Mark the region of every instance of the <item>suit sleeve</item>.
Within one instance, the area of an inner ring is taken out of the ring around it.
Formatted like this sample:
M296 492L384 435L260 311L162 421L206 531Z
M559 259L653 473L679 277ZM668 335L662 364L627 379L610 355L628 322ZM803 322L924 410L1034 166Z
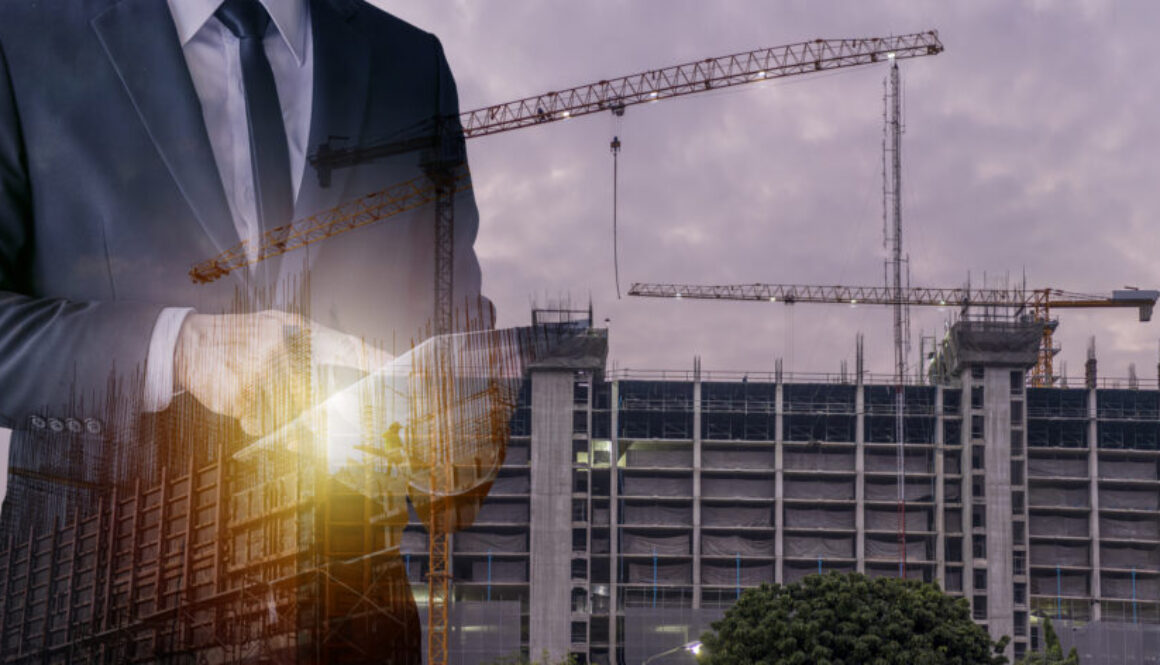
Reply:
M430 465L413 459L411 469L425 469L409 482L409 494L419 516L429 525L432 501L436 502L437 514L443 514L452 529L464 528L471 524L489 490L503 460L507 440L489 440L485 451L472 451L470 446L455 446L458 455L452 461L454 472L443 477L454 477L453 487L431 491ZM479 216L472 189L458 192L455 199L454 250L454 294L458 320L472 321L471 328L494 328L494 307L481 293L481 270L474 248L478 227ZM456 85L438 38L430 36L438 81L438 98L436 107L440 116L451 125L452 133L463 147L462 129L459 123L459 107ZM464 165L466 169L466 149L463 149Z
M37 233L69 233L68 228L50 228L35 224L33 202L34 184L29 176L28 149L22 136L20 112L4 47L0 42L0 424L19 429L30 424L34 429L65 424L73 432L81 425L90 435L106 427L107 407L116 395L109 388L123 391L125 396L139 396L139 386L134 386L136 373L143 368L151 332L161 306L120 302L74 301L37 292L32 256ZM79 257L61 257L62 262L75 261ZM15 465L18 456L14 448L12 458Z

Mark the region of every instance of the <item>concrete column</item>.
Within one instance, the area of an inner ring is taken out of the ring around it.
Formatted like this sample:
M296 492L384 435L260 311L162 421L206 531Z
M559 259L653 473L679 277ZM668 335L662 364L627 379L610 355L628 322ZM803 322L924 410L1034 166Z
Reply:
M1010 408L1012 372L1021 374L1036 363L1043 324L1029 321L964 320L955 324L948 333L955 363L952 373L963 377L964 419L964 469L966 477L973 481L974 471L970 462L972 448L978 443L971 438L972 421L976 414L983 416L983 479L986 544L986 561L977 561L973 556L971 569L964 569L964 588L976 592L972 572L985 569L987 576L987 623L991 637L1013 634L1013 589L1011 475L1011 431ZM976 498L969 482L964 489L964 525L972 525L971 514ZM982 410L971 407L972 388L978 386L983 388ZM1008 660L1013 656L1013 645L1005 650ZM971 376L981 368L981 379Z
M572 371L535 370L531 373L532 389L531 476L530 515L531 522L530 549L529 651L533 654L547 654L550 663L566 658L570 651L570 621L572 534L571 504L573 381Z
M1097 419L1098 415L1097 400L1097 392L1095 388L1088 390L1088 462L1089 486L1091 510L1089 516L1089 526L1092 570L1091 574L1092 620L1099 621L1102 617L1102 591L1099 512L1100 508L1099 485L1099 467Z
M944 438L943 387L937 385L934 398L935 413L934 453L933 457L934 471L936 476L934 509L935 553L936 568L935 573L935 579L945 591L946 556L945 549L945 463Z
M609 649L611 662L616 662L616 656L619 643L618 627L619 549L619 469L618 465L619 455L619 381L612 381L610 389L610 496L609 502L610 518L610 555L609 559L610 575L610 602Z
M701 389L700 366L698 361L694 372L693 395L693 540L692 544L693 562L692 569L693 581L693 608L700 608L702 599L701 570L701 528L702 524L701 503L701 478L702 456L701 417Z
M988 366L983 377L984 433L985 450L984 459L986 503L987 567L987 607L989 631L993 638L1005 635L1013 635L1013 563L1011 554L1013 547L1010 464L1011 455L1010 384L1012 368L1008 366Z
M774 581L779 584L784 582L784 533L785 529L784 506L784 472L783 456L784 446L783 385L779 380L775 388L775 465L774 512L776 524L774 550L775 557L774 576Z
M855 466L856 477L855 492L855 516L856 538L855 542L856 572L865 573L865 445L865 405L864 386L861 382L860 372L858 376L859 382L856 388L855 417L855 441L856 445Z

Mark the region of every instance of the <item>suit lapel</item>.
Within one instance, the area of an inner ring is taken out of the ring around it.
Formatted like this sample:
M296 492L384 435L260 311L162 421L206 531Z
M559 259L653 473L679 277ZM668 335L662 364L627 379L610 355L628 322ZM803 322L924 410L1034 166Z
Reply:
M200 106L167 4L157 0L123 0L95 17L91 23L160 155L203 229L220 253L239 242L209 140Z
M370 48L366 36L352 26L354 7L327 0L311 0L314 65L314 83L310 134L307 150L308 155L315 153L321 144L331 137L344 137L343 145L353 146L361 144L367 104L370 69ZM322 188L319 184L317 172L308 162L295 208L297 219L343 203L349 194L346 189L350 168L333 171L330 187Z

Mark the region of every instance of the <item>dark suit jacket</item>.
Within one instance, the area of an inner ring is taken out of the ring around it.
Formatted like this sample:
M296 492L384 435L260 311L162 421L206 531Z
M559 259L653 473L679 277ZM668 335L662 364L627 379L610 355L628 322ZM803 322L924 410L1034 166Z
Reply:
M199 106L165 0L43 0L0 3L0 425L13 428L10 483L2 524L7 533L66 516L88 497L88 489L131 474L149 441L140 429L141 375L154 322L164 306L191 306L203 313L228 312L256 292L272 292L274 280L237 271L213 284L193 284L188 270L238 242ZM315 64L310 150L331 136L346 137L350 144L403 137L435 116L458 115L456 89L437 39L358 0L310 0ZM311 318L400 351L419 338L433 311L433 216L428 207L325 240L269 264L273 268L308 262ZM334 173L332 184L324 189L308 165L294 215L304 217L420 174L418 154L407 154ZM478 219L471 194L457 195L455 237L455 300L464 303L478 297L480 276L473 248Z

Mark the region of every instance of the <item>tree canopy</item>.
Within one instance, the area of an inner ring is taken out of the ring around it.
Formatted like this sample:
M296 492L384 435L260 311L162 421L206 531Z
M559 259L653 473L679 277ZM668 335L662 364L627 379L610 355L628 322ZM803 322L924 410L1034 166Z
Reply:
M1005 665L1008 661L1001 654L1008 638L994 644L984 629L972 621L966 600L949 597L934 585L888 577L870 578L860 574L831 573L824 575L812 575L793 585L763 585L746 591L702 639L705 648L701 659L702 665Z

